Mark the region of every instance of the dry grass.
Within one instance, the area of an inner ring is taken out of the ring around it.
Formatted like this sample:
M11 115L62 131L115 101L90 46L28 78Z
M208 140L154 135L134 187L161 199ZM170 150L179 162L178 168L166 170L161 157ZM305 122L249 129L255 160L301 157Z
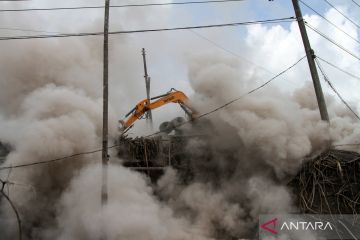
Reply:
M308 213L335 214L355 214L360 212L360 154L354 152L338 150L328 150L311 160L306 162L294 179L289 184L294 191L299 209L303 212Z

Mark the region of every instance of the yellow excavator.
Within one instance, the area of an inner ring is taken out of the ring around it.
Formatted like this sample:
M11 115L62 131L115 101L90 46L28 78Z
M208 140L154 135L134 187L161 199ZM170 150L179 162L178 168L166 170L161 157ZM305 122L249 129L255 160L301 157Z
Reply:
M196 117L197 113L190 103L189 99L183 92L176 90L172 88L170 91L165 94L161 95L148 99L141 100L130 112L125 115L126 120L120 120L121 128L120 128L122 132L127 132L133 125L136 120L141 119L146 112L160 107L165 105L169 103L178 103L192 121ZM157 101L150 102L150 100L155 100Z

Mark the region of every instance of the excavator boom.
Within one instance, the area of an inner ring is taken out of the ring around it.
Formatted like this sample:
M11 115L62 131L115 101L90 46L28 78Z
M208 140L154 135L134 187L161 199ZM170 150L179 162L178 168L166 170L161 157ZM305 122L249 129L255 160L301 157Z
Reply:
M126 115L127 119L125 120L121 120L122 128L124 131L130 127L134 122L142 117L148 110L152 110L160 107L169 103L178 103L191 119L195 118L196 112L193 107L192 107L188 98L183 92L179 91L171 91L167 93L156 97L150 98L157 101L151 102L146 99L142 100Z

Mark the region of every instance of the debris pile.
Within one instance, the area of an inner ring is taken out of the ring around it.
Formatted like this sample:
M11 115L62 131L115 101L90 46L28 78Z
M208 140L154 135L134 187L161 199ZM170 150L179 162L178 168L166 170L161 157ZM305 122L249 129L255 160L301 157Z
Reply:
M298 207L303 213L336 214L355 214L360 213L360 154L354 152L338 150L329 150L322 153L318 156L306 162L294 179L288 184L293 188Z

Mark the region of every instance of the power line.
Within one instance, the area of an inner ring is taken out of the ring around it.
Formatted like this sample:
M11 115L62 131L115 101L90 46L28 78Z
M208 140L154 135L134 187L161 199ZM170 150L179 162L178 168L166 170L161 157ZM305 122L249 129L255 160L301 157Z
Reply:
M78 153L71 155L59 158L48 160L41 161L30 163L16 165L0 167L0 171L2 170L18 168L32 166L36 165L47 164L65 160L80 156L85 155L93 154L102 151L102 149L97 149L99 150L95 150L86 152ZM116 147L114 146L116 145L109 147L110 148Z
M356 79L360 80L360 77L353 74L339 67L332 63L331 63L328 61L318 56L317 57L318 59L337 69L342 72Z
M301 0L299 0L302 4L311 10L327 22L337 29L342 32L355 41L360 44L360 41L358 40L354 37L348 33L338 26L332 22L327 18L323 15L314 9L303 1Z
M220 3L237 2L241 2L246 0L210 0L208 1L197 1L177 2L159 3L137 4L113 5L110 6L110 8L119 8L138 7L143 7L158 6L179 5L201 4L211 4ZM81 6L77 7L66 7L44 8L35 8L13 9L0 9L0 12L18 12L37 11L49 11L70 10L74 10L95 9L101 9L105 7L103 6Z
M335 147L346 146L360 146L360 143L350 143L346 144L339 144L331 145Z
M333 44L345 52L357 59L360 60L360 57L355 54L341 45L336 42L315 28L310 25L311 24L305 23L307 27L308 27L315 32Z
M113 31L108 33L114 35L118 34L122 34L143 33L150 32L173 31L179 30L196 29L211 28L239 26L243 25L266 24L271 24L283 22L289 22L294 21L294 17L285 17L287 18L282 18L263 20L252 21L242 22L238 22L221 24L203 25L193 26L179 27L169 28L149 29L133 30ZM20 36L4 37L0 37L0 41L14 40L35 39L58 38L73 37L92 36L96 36L103 35L103 32L90 32L86 33L70 33L46 35L40 35Z
M29 29L18 28L6 27L0 27L0 30L6 30L17 31L32 32L41 33L56 34L56 33L58 34L59 32L53 32L41 30Z
M188 30L200 38L208 42L219 49L224 51L225 52L242 60L259 68L270 74L275 75L274 73L262 66L250 60L245 57L238 54L226 48L214 41L201 34L198 32L192 30ZM292 82L286 79L284 79L288 84L297 85Z
M267 85L277 78L285 73L294 67L305 58L307 57L305 56L304 56L298 60L293 64L273 77L266 81L266 82L255 88L240 96L210 111L202 114L196 117L195 119L186 121L178 125L177 127L179 127L188 123L206 116L218 111L238 101L244 97L253 93L259 90ZM146 136L146 137L150 137L158 134L162 132L161 131L157 131L157 132L151 134Z
M195 119L198 119L204 117L218 111L219 110L226 107L231 104L239 100L247 95L251 94L264 87L274 80L288 71L295 66L307 56L304 56L287 68L279 73L278 74L259 86L255 88L243 95L216 108L211 111L204 113L200 115ZM46 160L30 163L14 165L0 167L0 171L2 170L26 167L37 165L48 164L65 160L68 160L75 157L92 154L100 152L102 152L102 149L98 149L91 151L78 153L71 155L59 158L54 159ZM146 136L146 137L150 137L158 134L161 131L159 131L152 134ZM177 126L178 127L179 127L192 121L185 121L185 122ZM108 147L108 149L113 148L119 146L118 144L111 145L113 146Z
M327 0L322 0L324 1L335 10L345 18L348 20L354 25L358 28L360 28L360 26L355 22L344 14L344 13L339 10Z
M315 60L322 74L324 79L330 87L343 103L356 117L359 121L360 119L359 115L350 107L350 106L344 99L340 94L335 88L330 81L326 74L322 68L322 67L319 61L318 61L316 57Z
M249 63L258 67L271 74L275 74L270 71L262 66L253 62L242 56L234 52L229 50L212 40L197 32L192 30L188 30L191 32L196 35L200 38L210 43L220 49L238 58L240 58Z
M353 3L359 7L360 7L360 4L358 3L354 0L352 0Z

